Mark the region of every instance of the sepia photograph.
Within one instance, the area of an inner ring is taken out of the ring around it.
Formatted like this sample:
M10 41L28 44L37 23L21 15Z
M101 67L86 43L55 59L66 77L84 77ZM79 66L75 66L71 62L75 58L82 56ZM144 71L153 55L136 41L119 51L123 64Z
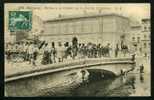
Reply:
M80 97L122 97L145 96L151 96L151 28L150 3L77 3L4 3L4 23L5 65L4 86L5 97L58 97L62 96L73 97L71 96Z

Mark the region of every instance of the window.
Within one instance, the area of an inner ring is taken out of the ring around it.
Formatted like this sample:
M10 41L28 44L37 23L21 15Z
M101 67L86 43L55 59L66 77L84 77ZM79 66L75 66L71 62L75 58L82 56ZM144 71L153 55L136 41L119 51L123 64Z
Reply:
M68 34L68 24L66 22L63 26L63 32L64 34Z
M121 35L120 37L121 39L125 39L125 35Z
M146 25L144 28L144 31L148 30L147 29Z
M140 52L142 52L142 48L139 48Z
M135 41L135 37L132 37L132 41Z
M145 49L147 45L145 44L147 43L144 43L144 47Z
M140 42L140 37L137 37L137 41Z
M73 24L72 22L73 33L76 33L76 22L74 22Z
M144 39L146 39L146 37L148 36L144 35Z

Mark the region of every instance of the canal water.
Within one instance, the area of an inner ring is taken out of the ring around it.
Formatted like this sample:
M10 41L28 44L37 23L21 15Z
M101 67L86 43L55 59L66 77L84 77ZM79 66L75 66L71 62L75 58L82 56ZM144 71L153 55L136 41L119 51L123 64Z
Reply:
M88 82L81 83L81 84L74 87L73 85L71 86L62 87L58 92L54 93L50 91L49 91L42 95L45 96L100 96L98 97L103 96L150 96L150 74L142 73L143 74L137 73L129 73L125 76L122 76L114 78L95 78L99 76L95 75L91 76ZM58 90L58 89L59 88L55 89Z
M73 89L72 95L75 96L149 96L150 94L150 82L149 75L147 74L129 74L126 76L122 76L117 78L107 79L103 79L90 82L88 84L84 84L74 90Z
M88 81L84 82L81 83L77 85L75 83L77 82L74 82L70 85L68 86L58 87L53 90L54 89L50 89L40 95L43 96L89 96L96 96L100 97L109 96L146 96L151 96L151 78L150 69L150 65L149 61L148 63L146 62L150 60L145 61L144 59L137 59L138 61L136 62L140 62L144 63L145 67L144 71L146 72L144 73L139 73L139 71L132 71L123 76L115 77L111 74L108 74L107 77L104 77L96 71L91 73L89 70L89 74L90 73ZM139 66L139 64L135 65L138 66ZM136 69L138 69L137 67ZM73 78L72 80L74 80Z

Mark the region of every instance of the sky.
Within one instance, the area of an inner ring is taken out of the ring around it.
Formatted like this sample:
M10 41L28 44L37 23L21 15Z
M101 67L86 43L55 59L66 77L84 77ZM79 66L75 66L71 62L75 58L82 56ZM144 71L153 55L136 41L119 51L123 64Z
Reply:
M132 19L136 21L141 21L142 18L150 18L150 4L146 3L138 3L128 4L110 3L109 4L107 3L103 4L103 3L96 4L92 3L86 4L88 3L73 3L75 4L69 3L70 4L64 3L56 3L52 4L46 3L41 4L37 3L38 4L32 3L5 3L4 8L5 21L4 25L5 31L5 40L8 40L9 36L10 38L8 27L8 11L15 11L22 10L20 11L27 10L31 10L33 11L33 15L37 15L38 16L43 20L54 19L52 18L58 17L59 13L60 14L64 16L77 15L85 14L85 12L88 13L99 13L100 10L101 12L102 13L117 13L122 15L127 16Z
M19 10L27 10L32 9L34 14L38 16L42 19L44 20L51 19L57 17L58 17L59 14L66 16L67 15L75 15L84 14L85 12L90 13L99 13L100 9L102 13L110 13L112 12L124 15L125 16L127 16L134 20L139 21L141 21L142 18L150 18L150 3L140 3L126 4L113 3L115 4L109 3L111 4L104 3L106 4L101 3L97 4L88 4L84 3L84 4L79 3L75 4L70 4L72 3L66 4L59 3L59 4L54 3L54 4L45 3L41 4L37 3L38 4L24 3L12 3L14 4L9 3L5 3L4 8L5 6L4 11L5 21L4 25L5 35L5 42L10 41L8 42L13 41L9 33L8 26L8 11Z
M32 3L26 4L21 3L23 4L17 3L19 4L6 4L5 7L6 11L16 9L22 9L20 10L27 9L33 9L33 13L36 15L38 15L41 19L45 20L50 19L57 17L58 17L59 14L66 16L67 15L77 15L87 13L97 13L101 10L102 13L109 13L113 12L114 13L118 13L124 15L125 15L132 18L136 20L139 20L143 18L150 18L150 4L146 3L134 4L123 4L115 3L113 4L109 3L111 4L104 3L106 4L101 3L97 4L93 3L89 4L85 3L86 4L81 3L71 4L64 3L66 4L61 3L57 4L56 3L52 4L47 4L49 3L43 4L30 4Z

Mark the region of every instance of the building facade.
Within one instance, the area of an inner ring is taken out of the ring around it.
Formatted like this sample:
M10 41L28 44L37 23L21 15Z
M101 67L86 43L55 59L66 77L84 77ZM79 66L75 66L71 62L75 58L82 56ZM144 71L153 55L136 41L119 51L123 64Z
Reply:
M142 30L141 24L137 23L139 24L135 24L131 25L131 29L130 34L131 32L130 39L132 42L132 48L130 48L134 51L140 51L141 49L141 34L142 36L141 32L141 28Z
M151 32L150 28L151 29L150 23L150 19L142 19L140 24L134 25L131 26L131 34L130 39L132 42L132 46L135 51L137 51L138 54L141 55L145 56L150 54L150 50L151 46L150 42L151 38L150 32L151 34L150 30Z
M28 35L38 35L42 33L44 28L43 20L38 16L34 14L33 13L33 17L32 20L33 18L32 23L32 30L29 32L32 33Z
M44 21L44 33L41 34L40 38L43 40L50 42L63 42L61 43L67 42L71 42L73 37L77 37L80 44L81 43L88 43L90 42L98 44L99 43L106 45L108 43L112 44L111 45L111 46L115 46L116 43L119 43L119 45L121 41L125 41L126 42L128 38L126 38L129 33L130 26L130 22L128 18L120 15L114 14L99 14L95 15L88 15L72 17L60 17L55 19L49 20Z
M151 28L150 19L146 18L147 19L142 19L142 33L141 37L142 35L141 39L142 37L141 44L142 51L145 56L149 56L151 54L150 49L151 51Z

